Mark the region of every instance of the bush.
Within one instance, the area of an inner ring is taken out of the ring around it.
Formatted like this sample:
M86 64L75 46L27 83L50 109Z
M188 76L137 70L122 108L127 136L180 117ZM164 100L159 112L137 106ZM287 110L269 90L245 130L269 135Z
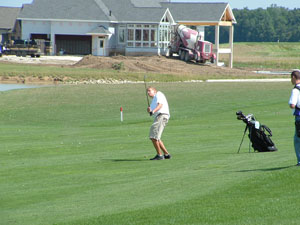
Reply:
M124 63L122 62L118 63L116 63L112 65L112 68L115 70L124 70Z

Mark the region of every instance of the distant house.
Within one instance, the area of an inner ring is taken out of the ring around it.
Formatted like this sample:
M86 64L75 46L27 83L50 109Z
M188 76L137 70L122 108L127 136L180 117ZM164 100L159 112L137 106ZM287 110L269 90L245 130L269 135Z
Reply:
M165 54L170 40L171 27L178 23L195 26L204 35L204 26L216 26L216 31L218 35L219 26L229 26L233 29L233 24L236 23L233 13L228 3L171 3L167 0L34 0L32 4L27 4L23 6L18 18L21 22L22 26L22 39L43 39L51 41L52 49L52 54L57 54L62 50L67 54L82 54L80 55L92 54L98 56L107 56L117 54L132 55ZM216 49L217 54L220 50ZM218 43L218 36L216 39Z
M0 7L0 43L7 43L11 40L16 40L21 38L21 34L20 23L21 22L16 20L21 9L22 8L6 7Z

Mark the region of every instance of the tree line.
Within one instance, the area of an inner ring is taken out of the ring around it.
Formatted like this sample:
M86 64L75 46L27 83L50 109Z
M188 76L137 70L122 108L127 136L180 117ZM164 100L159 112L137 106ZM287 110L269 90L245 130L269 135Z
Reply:
M283 7L279 7L275 4L273 4L266 9L258 8L259 9L249 10L248 8L240 9L233 9L233 13L235 17L237 22L234 26L234 42L278 42L276 41L285 42L300 42L300 8L291 10ZM205 39L214 43L215 39L215 27L205 27ZM229 35L229 27L220 27L220 43L228 43Z

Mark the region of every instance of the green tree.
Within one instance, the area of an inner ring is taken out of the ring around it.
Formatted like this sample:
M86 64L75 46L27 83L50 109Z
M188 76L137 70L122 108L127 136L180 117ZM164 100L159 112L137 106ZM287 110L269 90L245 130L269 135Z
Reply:
M273 42L277 41L288 42L296 42L300 41L300 9L296 9L290 10L283 7L279 7L275 4L273 4L266 9L258 8L259 9L249 10L248 8L240 9L232 9L238 24L234 25L234 42ZM229 31L228 27L220 27L220 43L227 43L229 35L228 33ZM215 31L215 27L206 27L205 31L206 33L206 40L214 42Z

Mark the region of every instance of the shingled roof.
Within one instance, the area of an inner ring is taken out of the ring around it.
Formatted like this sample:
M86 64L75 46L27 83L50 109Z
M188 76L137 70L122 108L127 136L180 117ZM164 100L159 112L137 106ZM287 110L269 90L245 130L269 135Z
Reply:
M25 4L20 14L19 19L61 20L72 20L95 21L118 22L136 22L159 23L162 17L168 8L176 22L181 21L220 21L221 18L229 4L227 3L171 3L167 0L34 0L32 4Z
M136 7L159 7L157 8L161 7L161 3L164 2L169 2L166 0L131 0L131 3Z
M176 22L187 22L197 21L212 22L216 22L221 21L222 17L226 10L229 6L228 3L184 3L175 2L171 3L162 3L162 6L169 9L173 17ZM233 21L231 22L235 22L235 21L233 14Z
M112 33L104 27L102 26L100 26L96 28L87 33L87 34L98 35L108 35Z
M23 5L23 8L20 13L19 19L28 19L51 20L76 20L97 21L111 21L112 19L108 17L108 15L100 9L100 7L95 0L38 0L34 0L32 4L27 4Z
M162 18L166 10L166 8L162 7L159 2L162 2L162 0L121 0L123 1L117 0L101 0L108 6L106 7L110 8L113 14L117 16L118 22L140 22L159 23Z
M0 7L0 29L3 30L13 30L15 25L16 19L19 13L21 8L9 7Z

